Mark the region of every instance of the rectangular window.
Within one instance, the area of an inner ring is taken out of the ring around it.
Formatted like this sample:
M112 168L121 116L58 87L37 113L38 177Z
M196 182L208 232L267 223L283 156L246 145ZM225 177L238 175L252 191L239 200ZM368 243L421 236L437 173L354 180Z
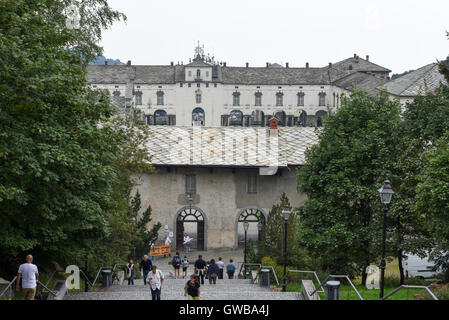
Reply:
M236 93L233 96L233 106L240 106L240 94Z
M255 97L255 106L262 106L262 94L256 94Z
M188 194L192 195L196 194L196 175L186 175L186 194Z
M209 75L209 71L206 71L206 76L208 79Z
M221 126L228 126L228 123L229 115L222 115L221 118Z
M136 105L138 106L142 105L142 94L137 94L136 97Z
M304 106L304 93L299 93L298 96L297 106Z
M180 83L180 87L183 87L183 83Z
M319 106L325 106L325 102L326 94L323 92L319 94Z
M176 115L169 115L168 118L168 124L171 126L176 126Z
M247 193L252 194L257 194L257 175L250 175L248 176Z

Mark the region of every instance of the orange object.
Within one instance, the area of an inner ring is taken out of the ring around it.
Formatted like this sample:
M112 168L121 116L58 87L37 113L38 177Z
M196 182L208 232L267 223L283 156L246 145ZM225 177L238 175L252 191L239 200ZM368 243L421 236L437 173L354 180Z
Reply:
M278 126L279 120L276 119L276 118L272 118L269 120L270 128L271 129L278 129Z
M152 246L150 249L150 256L160 256L168 254L171 254L171 246L167 245L163 245L161 246Z

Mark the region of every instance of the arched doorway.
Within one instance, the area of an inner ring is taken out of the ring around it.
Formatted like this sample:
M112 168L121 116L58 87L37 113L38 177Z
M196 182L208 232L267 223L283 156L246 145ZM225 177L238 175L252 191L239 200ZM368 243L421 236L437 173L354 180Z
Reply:
M184 233L188 233L189 236L193 239L191 243L190 248L194 250L199 250L201 251L206 250L207 237L206 234L207 220L206 216L203 211L199 208L194 206L188 206L179 210L175 217L176 250L182 249L183 241L184 237Z
M264 226L266 219L266 213L263 209L256 207L248 207L239 211L237 215L236 221L235 240L235 248L244 248L244 229L243 225L246 220L250 224L247 232L247 241L251 241L254 243L261 239L261 233L258 227L259 222Z

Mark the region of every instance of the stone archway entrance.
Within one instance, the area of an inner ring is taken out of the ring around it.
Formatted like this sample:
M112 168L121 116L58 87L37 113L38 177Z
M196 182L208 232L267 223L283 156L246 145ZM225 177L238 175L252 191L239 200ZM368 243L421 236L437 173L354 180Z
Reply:
M265 225L266 218L266 214L264 210L260 208L256 207L248 207L239 211L236 221L235 244L235 248L240 248L244 247L244 230L243 225L245 221L249 222L249 228L247 234L247 240L250 241L256 242L261 239L261 233L258 228L259 221L260 222Z
M200 208L192 206L188 206L183 208L179 210L175 218L176 234L176 249L181 250L183 246L184 233L188 233L189 236L193 239L190 246L191 249L201 251L206 250L206 216Z

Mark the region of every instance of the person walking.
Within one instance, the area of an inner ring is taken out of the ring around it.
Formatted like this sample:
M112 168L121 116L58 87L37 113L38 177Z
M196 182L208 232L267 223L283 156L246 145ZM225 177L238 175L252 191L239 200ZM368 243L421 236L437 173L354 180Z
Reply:
M215 264L217 264L219 268L218 279L223 279L223 273L225 265L224 262L223 262L221 257L218 258L219 261Z
M194 274L190 276L190 280L186 283L185 288L185 296L188 296L188 300L200 300L200 286L198 278L199 277L195 274Z
M188 261L187 256L184 256L183 260L182 261L182 266L183 276L183 280L187 275L187 271L189 264L189 259Z
M144 255L143 259L140 264L140 271L143 278L144 284L145 286L148 275L152 269L152 261L148 259L148 255Z
M206 270L206 266L207 266L206 262L202 259L202 255L198 255L198 260L196 260L194 266L195 270L195 274L199 274L198 275L201 281L201 284L204 284L204 278Z
M170 256L171 258L171 240L169 236L167 235L165 238L165 246L169 246L170 248L169 258ZM165 254L164 257L166 256Z
M215 259L211 259L210 264L207 270L207 275L209 280L209 284L216 284L217 277L219 272L219 268L217 264L215 263Z
M180 276L181 258L178 251L176 254L173 258L172 263L174 270L174 278L177 279L177 277L181 277Z
M226 269L228 276L229 279L233 279L234 277L235 270L236 268L234 264L232 259L231 258L228 264L227 263Z
M161 300L161 292L162 286L164 282L164 276L162 272L158 269L156 265L152 265L152 272L149 273L148 278L148 284L150 287L152 296L152 300Z
M37 283L39 276L38 269L36 265L32 263L33 261L33 256L30 254L26 256L26 263L20 265L18 271L16 283L16 291L20 291L20 282L22 279L22 289L23 295L25 300L34 300L36 295Z
M126 266L127 269L128 285L134 285L135 271L135 266L133 262L133 260L129 260L129 262Z

